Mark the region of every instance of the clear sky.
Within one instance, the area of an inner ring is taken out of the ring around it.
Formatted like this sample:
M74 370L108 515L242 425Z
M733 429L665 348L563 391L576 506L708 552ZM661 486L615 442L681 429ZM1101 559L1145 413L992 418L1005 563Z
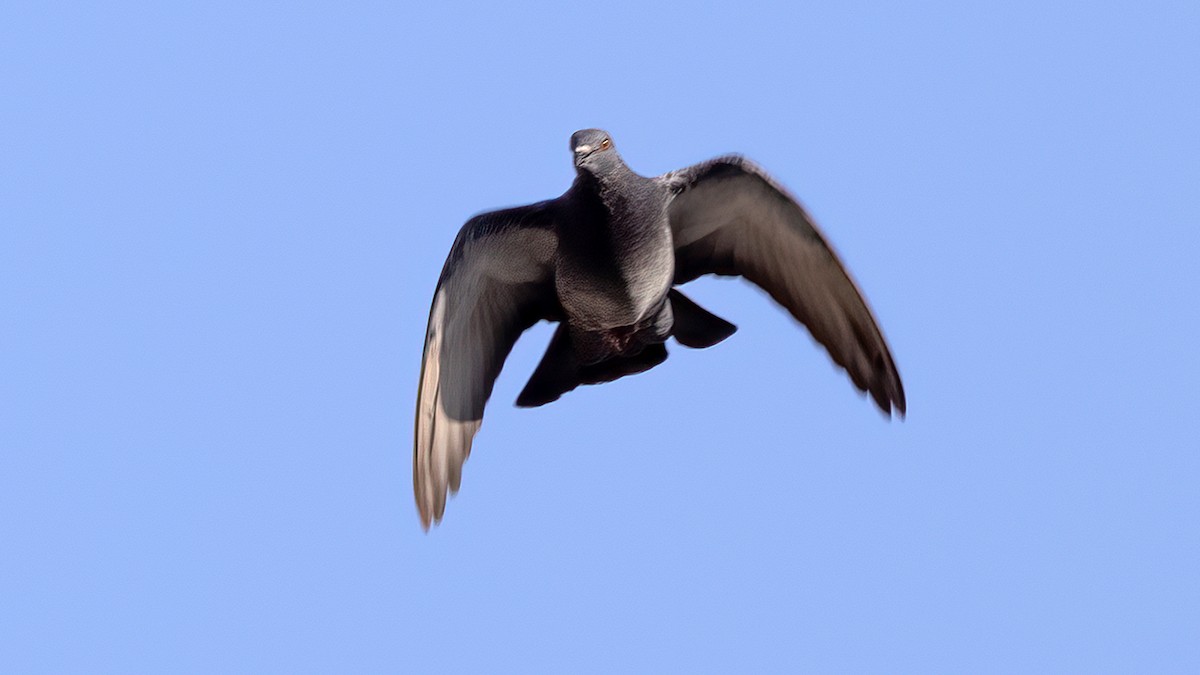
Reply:
M565 3L99 3L73 8L9 1L0 10L0 670L8 672L1198 672L1200 664L1200 3L631 3L566 10ZM422 533L411 494L412 421L421 349L433 286L458 227L474 212L558 196L573 180L568 135L590 125L607 128L634 170L653 175L734 150L757 160L806 202L864 290L890 342L908 392L909 419L887 422L788 316L743 281L705 280L688 287L697 301L741 327L732 339L708 351L671 347L672 359L651 373L579 391L536 411L511 406L551 335L545 324L527 333L508 361L443 526Z

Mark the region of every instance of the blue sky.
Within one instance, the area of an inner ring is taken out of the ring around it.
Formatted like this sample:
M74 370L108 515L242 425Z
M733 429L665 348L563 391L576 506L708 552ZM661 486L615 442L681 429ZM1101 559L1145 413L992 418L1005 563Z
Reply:
M136 4L49 8L46 3L5 3L0 18L0 671L553 672L1194 672L1200 668L1200 419L1197 292L1200 288L1200 4L1180 3L934 3L628 4L569 9L557 3L492 6L448 3ZM459 225L474 212L556 196L572 181L568 135L590 125L609 129L633 169L653 175L733 150L757 159L809 206L863 288L889 339L908 392L909 419L886 422L785 313L742 281L700 280L689 295L741 327L733 339L704 352L675 347L664 367L530 411L511 407L551 333L539 325L520 341L499 380L459 494L434 532L422 533L411 496L411 424L426 317L436 278Z

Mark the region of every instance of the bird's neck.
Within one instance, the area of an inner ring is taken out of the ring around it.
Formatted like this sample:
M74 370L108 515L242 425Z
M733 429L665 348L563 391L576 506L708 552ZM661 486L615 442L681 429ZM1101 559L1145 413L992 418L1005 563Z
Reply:
M577 176L575 184L579 189L589 189L599 193L610 189L618 185L627 183L639 177L626 166L622 164L600 174L596 174L583 169L577 169Z
M636 189L637 182L648 180L624 168L625 177L614 177L609 171L601 177L581 170L572 186L569 199L575 204L579 215L564 226L572 231L571 236L576 239L599 236L605 240L618 241L626 244L639 241L650 234L647 226L647 217L657 205L650 202L654 196L652 192Z
M572 191L579 202L585 204L593 204L602 211L608 213L610 218L619 212L624 211L626 206L623 191L619 188L622 184L622 178L609 173L602 175L597 175L587 171L580 170L572 187Z

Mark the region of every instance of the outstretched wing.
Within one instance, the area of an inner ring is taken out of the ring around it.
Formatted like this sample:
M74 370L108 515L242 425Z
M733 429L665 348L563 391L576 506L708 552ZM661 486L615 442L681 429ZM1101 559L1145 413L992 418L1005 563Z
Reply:
M460 485L462 466L470 452L472 440L481 423L484 409L502 365L519 335L539 320L552 314L557 303L554 287L553 260L557 244L549 202L487 213L472 218L464 225L452 247L435 291L427 331L417 401L413 466L414 492L423 527L442 520L448 491L456 493Z
M676 283L684 283L707 273L743 276L765 290L809 330L861 390L868 391L884 413L891 414L893 408L903 416L906 406L903 387L887 345L872 314L852 280L803 207L755 164L737 155L719 158L664 175L659 179L675 193L668 212L676 250Z

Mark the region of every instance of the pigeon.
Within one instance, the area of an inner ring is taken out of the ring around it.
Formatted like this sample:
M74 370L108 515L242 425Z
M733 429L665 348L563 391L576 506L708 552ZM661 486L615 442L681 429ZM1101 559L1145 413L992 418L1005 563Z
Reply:
M545 353L516 402L519 407L543 406L581 385L604 383L651 369L666 360L668 337L689 348L711 347L735 333L736 326L700 307L675 287L707 274L741 276L763 289L807 328L858 389L868 393L885 415L906 413L905 393L890 351L873 315L839 259L804 208L766 172L740 155L723 156L656 177L642 177L626 166L607 131L586 128L569 139L577 177L567 191L556 199L475 215L459 230L436 286L427 328L416 408L413 478L415 498L424 530L443 519L448 493L458 493L463 468L501 366L521 333L541 320L559 323Z

